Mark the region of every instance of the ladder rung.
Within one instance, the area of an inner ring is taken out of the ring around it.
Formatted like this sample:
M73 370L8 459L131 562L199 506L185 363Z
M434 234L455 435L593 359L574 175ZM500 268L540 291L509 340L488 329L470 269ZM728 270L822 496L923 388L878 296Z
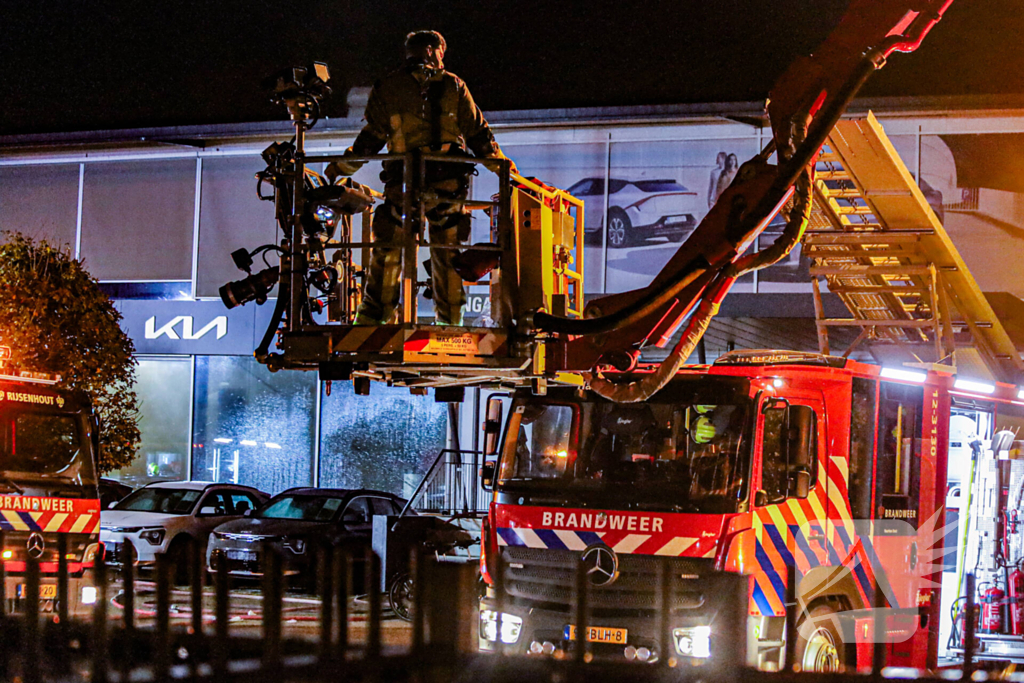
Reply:
M853 319L826 319L816 321L819 325L832 326L888 327L909 328L925 328L937 326L938 321L934 320L899 320L895 319L881 320Z
M930 293L928 288L913 286L853 286L845 287L842 286L838 287L829 287L829 292L840 294L885 294L890 293L899 296L913 294L921 295Z
M919 276L929 275L931 271L928 266L912 265L892 265L880 266L855 265L844 267L812 266L810 275L826 275L853 276L864 275Z

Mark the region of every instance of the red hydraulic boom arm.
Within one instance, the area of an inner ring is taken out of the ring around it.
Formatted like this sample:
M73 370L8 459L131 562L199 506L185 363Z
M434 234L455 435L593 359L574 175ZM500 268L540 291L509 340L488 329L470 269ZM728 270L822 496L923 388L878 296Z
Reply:
M526 326L536 332L555 334L548 346L550 364L570 371L591 372L589 387L601 395L618 402L645 401L671 379L692 352L737 277L778 262L800 241L810 215L814 163L830 132L864 82L894 51L913 52L954 0L854 0L838 26L813 54L793 62L772 88L767 109L774 138L765 150L741 166L732 185L725 191L700 224L647 287L598 299L589 304L582 320L571 320L538 311ZM633 368L644 345L664 346L688 315L690 319L679 343L656 371L633 383L614 383L601 376L599 368L610 366L623 371ZM784 232L770 247L743 257L743 253L787 201L791 203ZM768 158L777 152L778 165L769 165Z

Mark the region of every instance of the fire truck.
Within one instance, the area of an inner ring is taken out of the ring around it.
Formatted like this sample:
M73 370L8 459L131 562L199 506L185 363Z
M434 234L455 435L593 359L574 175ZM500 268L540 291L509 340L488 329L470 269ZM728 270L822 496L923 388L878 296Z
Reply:
M95 469L99 424L87 397L58 388L56 379L33 373L0 376L0 535L2 539L3 597L7 613L24 610L28 563L38 563L40 574L39 611L73 614L84 610L96 601L97 591L88 572L101 548L98 537L100 508ZM60 573L68 577L66 605L60 605Z
M306 137L329 90L325 65L287 71L275 79L273 99L287 107L297 135L267 148L259 186L270 186L284 240L231 255L246 277L221 288L226 306L265 302L276 284L279 298L255 357L272 369L316 370L325 382L354 380L357 395L368 393L374 380L457 403L468 385L512 391L505 429L489 405L486 432L498 457L482 471L494 492L483 535L481 571L490 587L480 607L480 646L540 655L564 654L586 642L594 655L643 661L705 660L723 648L715 621L721 604L706 580L713 571L749 576L746 661L765 669L778 669L789 655L801 669L831 671L864 667L881 641L887 666L931 667L964 646L969 575L983 580L982 651L991 657L1020 656L1024 618L1016 611L1024 586L1017 505L1024 494L1014 458L1024 361L874 117L842 118L861 85L895 53L916 50L953 0L854 0L836 30L810 55L793 62L773 87L766 111L772 142L740 168L733 182L649 286L587 301L583 298L583 205L568 193L513 173L508 162L423 151L352 159L399 164L403 179L403 240L375 244L368 218L377 194L349 180L331 185L308 167L343 157L305 154ZM810 260L820 352L744 351L727 354L710 365L686 365L737 277L777 263L799 243ZM491 324L475 327L423 326L417 313L418 295L430 287L418 270L427 211L445 202L489 214L492 240L461 253L463 279L490 285ZM394 320L378 326L354 326L361 273L373 247L401 250L401 304ZM471 163L497 176L498 193L489 199L446 199L423 185L432 168ZM654 578L664 557L673 557L669 638L664 643L655 628ZM573 570L588 562L590 620L584 633L572 622ZM852 313L850 318L829 318L822 303L821 279ZM771 246L752 253L749 248L778 214L786 226ZM859 332L841 356L829 348L844 325ZM277 252L282 264L252 274L254 256ZM787 644L787 599L795 605L796 637ZM640 363L641 355L675 342L656 364ZM876 365L850 359L857 349L869 349Z
M940 609L945 585L947 602L961 598L960 585L939 578L947 564L955 568L958 524L944 521L950 453L961 445L950 441L951 418L971 421L976 451L991 438L983 425L1018 426L1024 422L1018 387L999 383L963 390L949 373L891 369L822 354L770 351L734 351L705 366L686 366L653 398L638 404L617 404L585 390L553 389L543 398L521 390L513 399L494 478L494 497L485 534L483 574L491 582L499 552L503 569L502 641L507 651L542 654L567 649L576 563L588 565L591 646L597 654L645 660L708 657L716 648L715 618L721 606L704 579L716 570L749 574L748 663L772 670L782 665L785 632L788 565L797 567L800 625L794 660L805 670L870 669L876 606L884 610L887 666L935 667L939 653L940 619L962 632ZM991 622L985 622L990 656L1003 658L1021 654L1005 647L1012 625L1003 626L1003 582L996 552L976 549L967 564L990 569ZM674 557L670 643L658 643L655 625L657 558ZM499 638L494 591L482 601L481 642L489 650ZM998 495L1020 490L1016 461L989 458L993 473L1012 465L1014 480L996 489L992 522L999 517ZM981 540L997 546L1010 535L1004 529ZM1013 584L1012 612L1024 594ZM1018 613L1012 626L1021 635Z

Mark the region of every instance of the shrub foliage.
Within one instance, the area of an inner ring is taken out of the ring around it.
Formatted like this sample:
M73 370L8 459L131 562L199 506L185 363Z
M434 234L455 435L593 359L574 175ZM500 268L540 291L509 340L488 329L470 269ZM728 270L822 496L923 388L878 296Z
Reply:
M19 233L5 232L0 247L0 343L12 349L8 369L60 374L62 387L87 392L102 422L98 467L101 474L126 466L134 459L140 441L138 402L134 389L136 364L133 343L120 327L121 315L82 265L67 252L44 241L35 241Z

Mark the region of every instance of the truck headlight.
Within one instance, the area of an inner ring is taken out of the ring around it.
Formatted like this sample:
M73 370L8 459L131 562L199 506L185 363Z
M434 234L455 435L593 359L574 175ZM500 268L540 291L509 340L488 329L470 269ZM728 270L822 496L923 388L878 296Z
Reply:
M95 604L97 599L97 589L93 586L86 586L81 589L81 603L88 605Z
M710 658L710 638L711 630L710 626L698 626L694 627L673 629L673 636L677 653L683 656L698 658Z
M100 551L100 544L93 543L87 546L83 555L82 562L85 564L89 564L95 562L97 556Z
M147 529L142 531L139 535L140 539L147 541L150 544L155 546L159 545L163 542L165 534L165 529L161 528L157 528L155 529Z
M502 613L501 641L505 644L513 644L517 642L521 631L523 622L523 618L507 613ZM480 636L493 643L497 640L497 630L498 612L491 610L480 610Z

